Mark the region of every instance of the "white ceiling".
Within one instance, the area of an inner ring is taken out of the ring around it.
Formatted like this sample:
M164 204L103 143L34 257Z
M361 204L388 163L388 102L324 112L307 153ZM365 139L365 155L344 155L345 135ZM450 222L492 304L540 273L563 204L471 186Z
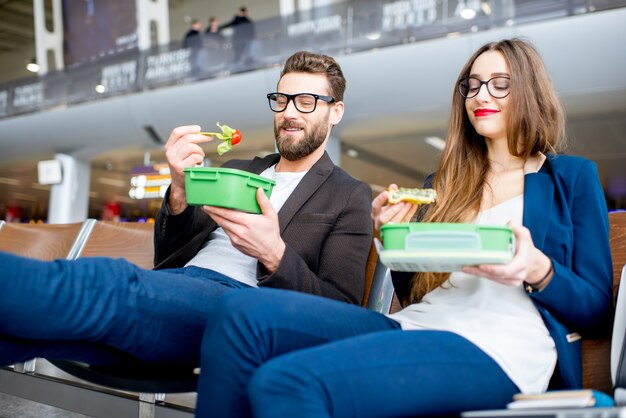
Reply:
M626 7L615 10L465 35L455 39L441 39L397 46L337 57L348 79L345 116L334 132L344 149L353 148L360 152L356 159L343 154L341 165L354 175L377 187L393 182L408 186L420 183L419 174L434 169L439 152L423 141L426 136L444 136L454 81L462 65L475 49L487 41L516 36L527 38L535 44L544 58L567 111L571 153L591 158L598 163L602 182L613 205L626 208L626 43ZM145 150L150 150L151 160L163 160L162 152L145 132L144 126L151 125L164 141L172 128L179 125L196 123L208 128L217 120L238 127L244 134L244 141L225 158L245 157L273 150L272 114L267 107L265 93L274 89L280 71L277 67L222 78L154 90L0 121L0 202L11 202L15 187L21 187L20 195L26 194L23 188L35 182L35 164L38 159L49 158L56 152L70 152L95 162L92 176L93 206L97 207L107 200L124 200L131 166L143 163ZM1 179L25 175L22 187L3 183ZM215 165L223 161L209 144L206 150ZM42 190L39 199L45 199L47 191Z

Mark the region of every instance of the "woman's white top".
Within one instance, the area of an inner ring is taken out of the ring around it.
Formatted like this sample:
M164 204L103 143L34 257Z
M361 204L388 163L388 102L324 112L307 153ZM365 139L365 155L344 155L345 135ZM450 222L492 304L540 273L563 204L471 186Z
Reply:
M185 266L196 266L213 270L253 287L258 287L257 272L257 259L244 254L232 246L231 240L220 226L210 234L210 239L204 247ZM269 200L274 210L278 212L307 172L276 172L274 164L259 175L276 181Z
M442 286L425 295L421 303L413 304L398 312L388 316L400 323L403 330L443 330L453 332L462 336L476 345L493 359L504 371L523 393L538 393L546 390L557 360L555 345L538 311L522 286L507 286L488 279L455 271ZM498 205L478 213L476 224L493 225L505 225L509 220L521 226L523 211L523 195L519 195Z

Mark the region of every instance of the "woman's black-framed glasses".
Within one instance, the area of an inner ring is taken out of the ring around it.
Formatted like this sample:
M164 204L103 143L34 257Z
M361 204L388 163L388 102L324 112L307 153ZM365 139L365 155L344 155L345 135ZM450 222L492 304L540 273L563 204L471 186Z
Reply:
M504 98L510 94L510 77L497 76L499 77L494 77L486 81L481 80L475 77L468 77L464 78L459 82L458 89L459 93L465 98L473 98L478 94L483 84L486 85L488 93L493 97L499 99Z
M268 93L267 96L270 108L273 112L282 112L287 108L289 101L293 101L296 109L302 113L311 113L315 111L317 105L317 101L320 100L330 104L335 102L334 98L329 96L319 95L311 93L285 94L286 93L273 92L275 93Z

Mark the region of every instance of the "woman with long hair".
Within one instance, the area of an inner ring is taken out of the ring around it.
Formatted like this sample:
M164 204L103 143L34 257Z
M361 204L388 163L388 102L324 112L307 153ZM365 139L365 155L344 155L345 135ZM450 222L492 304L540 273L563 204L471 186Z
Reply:
M392 273L395 291L405 308L395 314L385 315L330 300L276 290L231 292L219 301L215 320L209 322L204 336L197 416L244 417L385 417L450 415L469 410L503 408L516 392L537 393L550 388L577 388L581 386L581 336L597 331L597 324L607 323L611 313L612 266L609 246L607 209L595 164L585 159L557 154L564 137L564 114L543 62L532 44L517 38L486 44L473 54L461 71L454 88L447 141L437 172L425 182L437 191L437 201L420 211L421 222L455 222L510 226L516 238L516 253L507 264L464 266L461 273ZM376 231L387 222L409 222L419 207L410 203L389 204L387 190L373 200L372 216Z

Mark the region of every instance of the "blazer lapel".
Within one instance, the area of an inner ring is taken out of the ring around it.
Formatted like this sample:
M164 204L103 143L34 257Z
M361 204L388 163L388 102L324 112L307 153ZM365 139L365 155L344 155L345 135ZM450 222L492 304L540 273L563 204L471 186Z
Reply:
M554 184L551 177L547 171L546 167L549 163L547 161L539 172L525 175L524 182L524 204L523 223L531 232L533 242L537 248L543 249L548 228L548 225L554 197Z
M326 152L325 152L321 158L316 162L302 179L296 188L284 204L278 214L281 234L294 216L298 212L301 207L316 191L326 180L332 172L334 168L334 164Z

